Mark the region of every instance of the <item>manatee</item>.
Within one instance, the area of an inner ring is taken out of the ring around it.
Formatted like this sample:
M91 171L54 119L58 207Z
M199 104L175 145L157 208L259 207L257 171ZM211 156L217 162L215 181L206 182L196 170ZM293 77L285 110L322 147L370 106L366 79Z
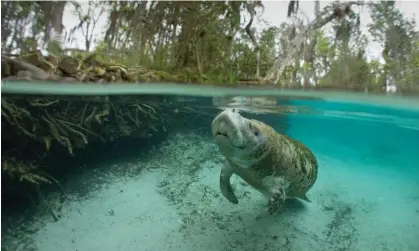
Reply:
M234 109L227 109L216 116L212 122L211 129L219 150L226 160L221 170L219 183L222 194L229 201L234 204L238 204L238 200L231 186L230 179L233 174L237 175L252 187L263 194L269 199L268 210L270 214L278 214L287 198L297 198L310 202L306 194L312 187L317 179L318 167L318 163L314 154L302 143L285 135L278 133L271 127L260 121L256 120L248 119L242 116Z

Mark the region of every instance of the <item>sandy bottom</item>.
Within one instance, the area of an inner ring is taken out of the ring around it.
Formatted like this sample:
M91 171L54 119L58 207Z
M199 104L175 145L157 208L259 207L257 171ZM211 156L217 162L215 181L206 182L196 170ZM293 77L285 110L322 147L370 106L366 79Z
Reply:
M361 166L359 161L339 160L323 154L324 149L338 147L326 142L314 150L320 163L319 179L309 194L313 202L290 201L280 216L266 216L266 199L233 176L233 180L239 200L239 205L232 205L220 194L218 186L219 174L222 159L212 139L196 134L177 134L171 136L161 147L152 151L147 160L139 160L134 163L113 163L88 171L67 187L70 199L66 201L60 210L61 219L56 222L44 211L39 212L36 220L21 227L18 234L5 233L2 239L5 250L76 251L113 251L117 250L170 251L271 250L370 250L419 250L419 211L418 178L409 176L371 164Z

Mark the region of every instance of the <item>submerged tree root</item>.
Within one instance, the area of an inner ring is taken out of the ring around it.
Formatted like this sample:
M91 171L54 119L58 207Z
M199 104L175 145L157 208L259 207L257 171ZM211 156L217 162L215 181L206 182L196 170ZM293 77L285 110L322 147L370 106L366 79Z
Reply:
M54 221L59 221L59 220L61 217L53 208L48 202L47 200L42 193L39 187L40 186L36 186L36 191L38 198L41 203L47 210L52 217L53 217Z
M10 145L6 147L16 149L15 154L3 156L2 171L9 175L12 179L35 184L41 184L55 182L63 190L58 181L41 170L39 164L50 153L51 149L60 145L66 149L69 155L75 156L75 149L82 148L93 142L103 143L114 141L123 136L146 138L158 132L166 132L170 125L172 116L166 113L157 105L141 103L136 100L131 101L123 97L94 99L90 102L84 100L80 101L75 99L64 100L52 97L47 98L11 97L6 96L1 99L1 115L4 120L7 133L4 138ZM30 149L34 146L44 146L44 148L36 151L39 156L24 156L25 149ZM19 156L34 160L30 162L19 160ZM179 112L196 112L186 108Z
M13 157L12 158L4 159L2 161L2 171L7 173L12 180L18 180L21 182L28 182L34 184L40 184L45 183L50 184L51 182L49 179L37 173L37 169L35 165L31 163L25 163L21 161L15 159L17 158Z

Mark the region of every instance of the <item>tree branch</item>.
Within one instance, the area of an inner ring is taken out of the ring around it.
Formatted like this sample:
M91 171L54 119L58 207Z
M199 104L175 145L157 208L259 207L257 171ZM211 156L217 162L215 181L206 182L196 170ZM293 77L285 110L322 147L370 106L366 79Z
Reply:
M286 58L282 60L278 58L265 77L264 81L268 82L272 82L276 85L279 81L279 79L282 74L287 66L291 64L295 59L298 54L300 48L306 37L310 35L312 31L321 28L333 20L336 19L345 17L350 11L350 7L353 5L364 5L363 1L351 1L347 2L342 3L336 2L331 5L326 7L322 14L321 14L315 19L307 25L308 26L293 38L287 51L288 51Z

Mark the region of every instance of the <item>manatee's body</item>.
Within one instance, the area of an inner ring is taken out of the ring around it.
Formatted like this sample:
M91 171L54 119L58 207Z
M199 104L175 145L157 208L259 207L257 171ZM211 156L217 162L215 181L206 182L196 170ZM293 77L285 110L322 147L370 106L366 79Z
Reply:
M239 176L250 185L265 195L269 198L269 213L277 213L285 200L289 198L298 198L309 201L306 195L307 191L313 186L317 178L318 164L314 154L305 146L301 143L284 135L279 134L271 127L259 121L247 119L243 117L233 110L226 110L219 114L212 122L212 133L215 138L221 152L227 159L226 165L222 168L220 176L220 188L223 195L232 203L237 204L238 200L232 189L230 182L231 175L235 174Z

